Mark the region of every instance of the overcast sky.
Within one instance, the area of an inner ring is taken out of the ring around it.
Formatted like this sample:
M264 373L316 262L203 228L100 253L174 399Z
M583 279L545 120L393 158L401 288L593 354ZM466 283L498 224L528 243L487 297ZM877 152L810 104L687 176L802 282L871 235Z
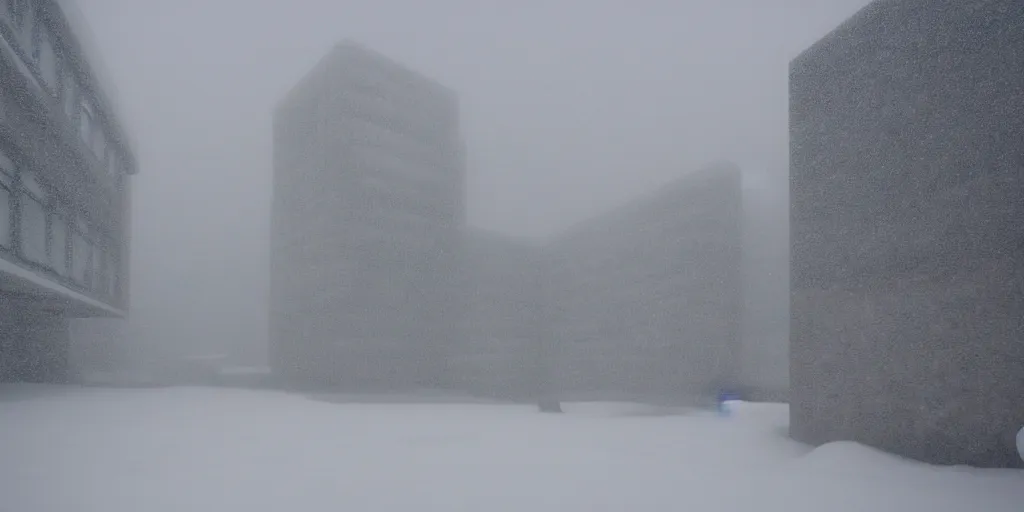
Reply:
M142 169L134 184L133 322L146 324L153 343L204 344L211 338L264 340L271 159L270 114L272 106L335 42L343 38L356 39L456 89L461 95L463 128L469 151L469 220L476 225L518 235L543 236L654 187L710 160L730 159L759 171L749 178L761 188L784 188L787 168L787 64L791 58L867 2L863 0L501 0L288 0L79 0L116 87L127 126L135 133ZM211 307L219 313L219 322L207 321Z

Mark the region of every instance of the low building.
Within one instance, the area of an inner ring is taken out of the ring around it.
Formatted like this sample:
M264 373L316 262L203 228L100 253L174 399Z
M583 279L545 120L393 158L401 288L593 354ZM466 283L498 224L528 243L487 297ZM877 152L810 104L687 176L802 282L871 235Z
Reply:
M450 345L461 325L457 285L464 220L465 169L457 93L406 66L361 45L346 41L334 46L280 102L274 112L274 167L271 239L270 320L270 366L283 382L296 386L333 387L362 390L446 386Z
M673 402L695 402L722 388L740 385L742 290L742 198L740 169L728 163L703 168L609 213L584 222L557 236L548 246L551 267L546 300L552 309L556 385L565 397L624 397Z
M534 241L518 239L480 230L471 230L465 237L465 277L466 311L464 317L465 330L453 352L452 365L456 387L476 395L515 400L534 400L540 391L540 344L547 341L541 278L543 247Z
M740 359L740 392L745 399L784 402L788 400L789 374L789 224L788 181L785 173L744 169L744 192L743 205L743 346Z
M70 343L69 320L73 318L103 317L120 318L127 314L129 282L130 188L129 177L138 170L134 152L112 101L108 79L90 42L88 30L70 0L30 0L0 3L0 143L0 381L62 382L71 378L69 360Z

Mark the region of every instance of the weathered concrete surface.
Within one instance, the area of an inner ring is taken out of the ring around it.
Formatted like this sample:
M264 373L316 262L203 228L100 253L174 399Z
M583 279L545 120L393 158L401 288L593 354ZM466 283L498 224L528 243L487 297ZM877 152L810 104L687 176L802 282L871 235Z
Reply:
M69 370L69 329L68 320L58 313L38 310L18 310L12 311L6 307L0 306L0 367L0 382L67 383L72 379Z
M791 431L795 438L815 444L848 438L928 462L1020 467L1013 440L1024 419L1024 188L1024 3L1012 0L885 0L871 4L792 62L790 71L791 191Z
M557 385L565 396L631 397L649 400L687 402L706 395L719 385L734 385L738 383L742 299L741 294L741 173L733 164L722 164L692 173L609 214L585 222L556 238L549 247L553 260L547 300L553 309Z

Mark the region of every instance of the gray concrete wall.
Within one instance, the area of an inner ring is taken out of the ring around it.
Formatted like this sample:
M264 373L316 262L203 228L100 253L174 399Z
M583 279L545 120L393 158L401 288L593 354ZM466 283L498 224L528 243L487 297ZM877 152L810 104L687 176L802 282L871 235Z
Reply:
M4 306L0 309L0 382L66 383L73 380L69 365L69 335L68 320L58 313L53 311L20 309L12 311L10 307Z
M565 395L623 397L675 401L693 401L720 385L736 385L739 381L741 294L741 174L734 165L717 165L692 173L607 215L592 219L559 236L550 246L556 280L551 284L547 298L555 318L554 337L557 362L556 383Z
M452 355L452 364L459 388L472 394L512 400L532 400L541 392L539 378L539 343L544 342L543 300L541 282L541 256L543 249L539 244L474 229L466 235L466 272L464 276L467 304L464 320L465 331Z
M792 290L791 311L791 433L798 439L812 443L851 439L928 462L988 466L1022 466L1014 448L1014 434L1024 423L1024 188L1024 3L1013 0L885 0L870 5L792 62L790 72Z

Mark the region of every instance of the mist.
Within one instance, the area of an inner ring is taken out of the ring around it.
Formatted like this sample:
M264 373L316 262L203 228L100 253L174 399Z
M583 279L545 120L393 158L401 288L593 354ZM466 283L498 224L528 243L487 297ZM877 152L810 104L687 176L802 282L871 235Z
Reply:
M542 238L623 203L711 160L730 159L744 167L747 203L770 214L758 216L764 229L777 229L779 248L786 245L787 69L789 59L867 2L863 0L820 2L810 0L660 3L629 7L625 3L568 1L552 6L498 2L334 2L220 1L138 2L127 0L90 0L85 11L119 97L118 102L138 144L142 172L133 181L132 312L124 335L154 355L229 353L251 362L261 361L266 349L268 234L271 164L270 113L274 104L339 39L357 40L449 86L459 92L464 137L468 151L468 218L471 225L513 236Z
M564 0L556 2L260 0L12 0L0 2L0 463L0 501L18 510L547 510L967 510L1020 511L1024 498L1024 217L1024 0L761 0L646 2Z

